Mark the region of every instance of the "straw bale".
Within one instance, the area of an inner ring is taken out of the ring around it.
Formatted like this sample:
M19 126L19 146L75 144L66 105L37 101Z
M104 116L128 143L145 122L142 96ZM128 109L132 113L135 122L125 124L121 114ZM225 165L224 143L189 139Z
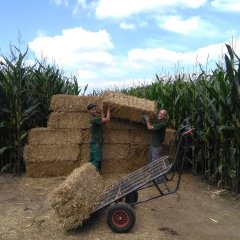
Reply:
M124 119L135 122L145 123L145 121L143 117L143 113L146 114L152 119L156 118L156 112L157 108L156 106L156 102L145 99L127 95L122 93L111 92L107 92L102 95L103 109L104 112L108 106L115 107L115 111L113 111L111 115L116 118Z
M52 96L51 100L50 107L53 112L87 112L87 105L91 103L98 105L99 110L101 110L101 97L97 96L77 96L60 94L58 95L56 95Z
M128 171L133 171L147 164L149 159L149 146L147 145L131 145L129 150L128 161Z
M102 164L102 168L101 172L102 174L123 173L129 173L128 168L129 162L128 164L128 159L124 158L107 158L103 160Z
M36 145L26 144L24 148L24 158L26 162L36 162L57 161L79 161L80 157L80 148L78 144L72 145Z
M81 163L83 163L88 162L90 158L89 143L87 144L81 144L80 149L80 159Z
M117 119L111 118L111 121L104 125L103 127L104 131L106 129L146 129L146 126L141 123L130 122L126 120L121 119Z
M82 142L85 143L89 143L90 141L90 130L88 129L83 129L81 130L82 134Z
M129 144L104 144L103 147L103 159L112 158L127 158L129 150Z
M50 114L48 121L48 126L49 128L66 129L73 129L71 128L78 129L84 129L89 128L89 124L90 114L88 113L79 113L81 112L76 113L72 112L73 113L65 113L61 112L57 113L54 112Z
M45 144L52 145L50 144L61 145L75 144L77 143L79 144L83 142L83 139L82 132L79 128L78 130L72 129L61 129L41 128L34 128L29 131L28 138L28 142L32 145L40 145Z
M81 164L77 161L46 161L44 162L26 162L26 175L29 177L34 177L38 178L45 177L53 177L66 176L70 174L74 169L79 167L80 165Z
M134 130L136 129L130 130L130 135L131 143L134 144L145 145L149 145L151 141L152 132L148 130L147 130L146 126L145 129L141 130Z
M103 136L104 138L104 143L108 143L111 144L116 143L114 144L123 143L130 143L131 141L130 137L129 130L124 129L120 130L119 129L115 130L115 129L112 130L106 129Z
M115 156L114 158L110 158L107 156L103 159L102 166L102 172L103 174L116 173L129 173L136 170L141 167L145 166L147 164L148 160L148 148L147 146L143 147L136 145L130 145L129 148L128 156L123 158L121 157Z
M163 145L167 145L167 146L172 144L173 142L176 130L169 128L167 128L166 131L164 140Z
M102 178L95 168L91 163L85 163L80 167L74 170L67 178L64 182L57 187L54 191L50 193L48 199L51 206L54 210L59 220L59 221L66 230L77 228L84 220L88 218L99 201L102 193L104 190L104 182Z

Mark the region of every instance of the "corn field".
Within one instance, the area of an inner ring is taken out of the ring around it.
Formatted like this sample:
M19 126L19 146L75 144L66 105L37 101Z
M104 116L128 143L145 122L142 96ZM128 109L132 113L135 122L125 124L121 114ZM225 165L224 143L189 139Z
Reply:
M230 46L226 45L228 52L225 56L223 66L216 64L216 69L209 74L203 71L199 75L194 74L186 76L185 74L177 75L168 79L161 79L157 74L155 83L148 86L143 86L133 89L126 89L122 91L128 94L157 101L159 109L164 108L168 110L169 114L171 127L177 129L184 121L188 121L196 130L191 154L192 162L192 170L195 174L199 172L204 174L209 183L216 184L226 189L230 189L234 193L238 193L240 189L239 185L240 181L240 154L239 150L240 142L240 59Z
M240 131L240 59L230 46L226 45L228 52L225 56L223 66L216 64L216 69L209 73L203 71L199 74L180 74L172 76L166 79L156 75L156 81L150 85L118 90L130 95L157 101L158 108L166 108L169 113L170 126L176 129L184 122L190 123L195 130L191 154L191 167L194 174L203 174L210 184L217 184L221 187L230 190L234 193L238 193L240 189L240 165L239 161ZM46 127L47 121L50 111L50 101L53 94L67 94L74 95L85 94L87 86L82 90L78 87L78 83L75 77L68 79L57 67L47 65L37 61L32 66L26 65L27 50L23 55L16 47L11 47L11 55L10 59L4 56L0 66L0 171L20 174L25 171L23 159L23 148L26 143L28 131L34 127ZM99 92L93 91L92 95L99 95L105 91Z
M76 78L70 79L64 76L62 72L54 66L50 66L37 61L31 66L26 64L27 50L23 55L20 50L13 46L10 46L10 57L3 56L3 60L0 66L0 171L5 172L14 173L19 175L25 171L23 159L23 148L26 142L28 131L34 127L45 127L50 111L50 101L53 94L65 94L78 95L80 92Z

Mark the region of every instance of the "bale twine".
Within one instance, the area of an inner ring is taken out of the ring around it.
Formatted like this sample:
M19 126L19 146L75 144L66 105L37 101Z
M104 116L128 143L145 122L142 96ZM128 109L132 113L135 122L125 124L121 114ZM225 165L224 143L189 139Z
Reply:
M98 105L99 110L101 110L101 97L97 96L77 96L69 95L60 94L52 96L50 105L50 109L54 112L87 112L87 105L91 103Z
M79 168L74 170L61 185L57 187L54 191L50 193L48 199L50 204L57 216L64 229L68 230L76 228L82 224L84 220L89 218L96 205L98 204L101 196L104 190L104 182L102 178L95 168L91 163L85 163Z
M107 92L102 95L103 111L106 112L107 107L110 106L115 108L115 111L112 111L111 116L117 118L124 119L135 122L145 123L145 121L143 117L143 114L147 114L150 118L151 119L156 119L156 102L132 96L127 95L122 93L111 92Z

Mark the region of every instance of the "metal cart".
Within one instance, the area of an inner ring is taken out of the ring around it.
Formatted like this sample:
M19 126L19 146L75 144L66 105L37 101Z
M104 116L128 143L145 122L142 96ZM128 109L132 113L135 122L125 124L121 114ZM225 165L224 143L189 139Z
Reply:
M185 126L176 131L169 155L164 156L157 160L152 162L141 168L124 177L117 182L107 188L100 201L93 211L92 214L102 211L106 211L106 218L108 226L115 232L120 233L128 232L134 225L136 220L135 212L132 206L145 202L174 193L178 190L179 186L184 163L187 154L190 146L189 143L189 135L192 134L193 129L190 129L189 126ZM155 186L157 190L157 194L150 196L145 199L139 200L138 195L139 191L151 186Z

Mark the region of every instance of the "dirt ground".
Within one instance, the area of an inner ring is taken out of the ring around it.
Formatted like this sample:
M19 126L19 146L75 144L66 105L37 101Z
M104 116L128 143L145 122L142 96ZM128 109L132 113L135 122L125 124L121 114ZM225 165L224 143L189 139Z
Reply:
M45 178L37 179L25 177L16 177L9 175L0 175L0 239L5 240L69 240L110 240L114 239L139 240L145 239L154 240L197 240L236 240L240 239L240 199L234 198L228 192L207 185L199 176L194 176L190 174L184 174L178 192L173 194L140 204L134 207L136 214L136 223L129 233L123 234L119 234L113 233L107 225L104 215L98 216L91 220L88 225L71 232L64 231L59 224L52 210L47 202L47 197L48 193L62 182L65 178ZM156 192L156 188L152 187L139 193L139 197L149 196ZM103 176L110 181L114 181L121 176L107 176Z

